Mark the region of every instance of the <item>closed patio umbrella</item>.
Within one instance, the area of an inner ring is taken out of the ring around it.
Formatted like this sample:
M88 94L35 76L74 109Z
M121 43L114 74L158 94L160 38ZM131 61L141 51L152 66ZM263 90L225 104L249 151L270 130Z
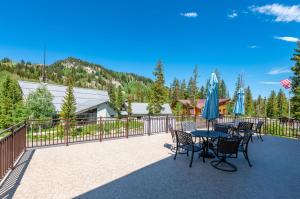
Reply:
M209 122L219 117L219 105L218 86L218 81L217 77L215 73L212 73L209 83L207 97L205 102L205 106L202 113L202 117L206 119L208 122L208 132L209 130Z
M245 113L245 107L244 102L245 98L244 93L244 89L242 88L240 88L237 94L237 100L234 107L234 112L235 116L242 115L246 114Z

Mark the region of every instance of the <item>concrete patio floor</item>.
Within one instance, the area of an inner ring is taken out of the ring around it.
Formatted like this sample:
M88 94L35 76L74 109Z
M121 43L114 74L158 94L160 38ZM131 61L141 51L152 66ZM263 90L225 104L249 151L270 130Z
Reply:
M300 141L291 139L268 136L264 136L264 142L260 142L255 138L253 143L250 143L250 158L254 167L249 166L241 153L238 159L228 160L238 166L238 171L234 173L223 172L213 168L208 161L204 163L196 156L192 168L188 168L189 158L184 155L179 155L177 160L173 161L173 154L166 146L171 143L171 134L158 134L158 135L135 137L127 139L121 139L99 142L85 143L68 146L61 146L28 150L13 172L0 188L0 198L18 198L22 199L39 198L127 198L131 199L138 198L210 198L223 198L227 199L240 198L273 198L300 198Z

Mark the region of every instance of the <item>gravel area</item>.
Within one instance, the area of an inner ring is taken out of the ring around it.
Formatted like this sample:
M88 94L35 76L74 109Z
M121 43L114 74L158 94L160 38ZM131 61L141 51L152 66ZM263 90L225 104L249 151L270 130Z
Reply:
M237 159L228 160L238 166L238 171L234 173L223 172L212 168L208 160L205 164L195 156L193 167L188 168L189 158L185 155L179 155L177 160L173 161L173 153L165 146L171 143L171 134L158 134L158 135L134 137L127 139L120 139L97 142L86 143L37 149L26 152L32 154L25 172L17 183L17 188L10 197L23 199L40 198L53 198L57 199L72 198L156 198L229 198L300 198L300 174L299 170L300 160L300 141L270 136L264 136L264 143L254 139L250 146L250 157L253 164L251 169L242 155Z

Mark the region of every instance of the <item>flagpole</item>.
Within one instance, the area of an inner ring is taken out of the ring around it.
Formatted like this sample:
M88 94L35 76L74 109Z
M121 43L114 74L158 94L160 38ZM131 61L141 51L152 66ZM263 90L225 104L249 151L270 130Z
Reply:
M289 94L289 105L288 116L290 120L290 107L291 109L290 102L290 89L288 90Z

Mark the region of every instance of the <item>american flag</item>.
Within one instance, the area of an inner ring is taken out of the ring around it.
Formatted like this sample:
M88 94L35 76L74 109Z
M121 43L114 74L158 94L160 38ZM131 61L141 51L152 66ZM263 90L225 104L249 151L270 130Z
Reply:
M291 80L287 79L283 79L285 80L281 80L280 83L285 89L287 89L291 88Z

